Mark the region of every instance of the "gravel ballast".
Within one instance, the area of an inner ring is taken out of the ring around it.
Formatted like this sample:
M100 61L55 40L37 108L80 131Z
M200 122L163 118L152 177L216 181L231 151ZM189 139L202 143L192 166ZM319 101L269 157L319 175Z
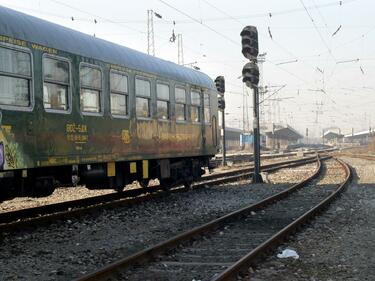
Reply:
M50 196L38 198L28 197L19 197L12 199L8 200L0 201L0 213L12 211L27 208L42 206L47 204L51 204L75 200L107 194L112 193L117 193L113 189L91 190L88 189L83 186L76 186L74 187L60 187L56 188L54 192ZM211 174L216 174L229 171L235 169L244 168L246 163L242 163L224 167L218 167L213 170ZM292 156L288 157L262 160L262 165L278 162L288 161L294 159L300 159L300 157ZM133 189L141 187L135 181L134 183L128 185L123 189L125 190ZM159 184L159 180L151 180L149 184L151 186Z
M198 225L271 195L306 177L315 170L316 163L290 169L285 169L272 174L272 182L286 182L285 173L289 174L288 183L276 184L250 185L248 181L176 194L150 201L131 207L125 207L112 210L104 210L95 215L89 215L65 221L59 221L47 226L22 231L3 234L0 249L0 280L70 280L111 262L119 258L129 255L146 247L169 238L190 228Z
M375 175L375 162L366 160L350 158L344 158L355 170L353 183L344 192L341 197L337 200L320 216L302 231L296 234L292 240L279 247L278 252L269 257L255 268L250 270L250 280L255 281L268 280L266 281L287 280L298 281L307 280L314 281L359 280L375 280ZM293 249L300 255L298 259L289 258L281 259L275 255L285 249Z

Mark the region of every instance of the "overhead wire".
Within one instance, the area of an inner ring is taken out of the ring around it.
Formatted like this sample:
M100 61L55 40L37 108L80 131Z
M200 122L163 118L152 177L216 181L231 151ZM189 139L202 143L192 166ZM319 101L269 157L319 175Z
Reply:
M266 61L269 62L276 67L303 82L307 82L306 80L291 72L281 67L275 63L268 60ZM236 22L240 24L244 24L244 23L237 19L231 16L227 13L217 7L206 0L202 0L211 7L224 14L236 21ZM272 40L275 44L285 52L294 57L295 58L299 58L296 56L284 47L279 43L274 40ZM238 45L239 45L239 43L235 43ZM266 15L269 16L269 14ZM158 0L161 1L163 0Z
M208 29L220 36L224 38L230 42L236 45L238 45L238 43L224 34L218 31L206 24L202 22L181 10L173 6L167 2L163 0L157 0L172 9L182 14Z
M97 18L103 20L112 24L118 25L122 27L124 27L130 30L132 30L141 34L147 34L147 32L134 28L124 24L125 23L118 22L93 13L91 13L87 11L65 3L58 0L50 0L53 2L59 5L61 5L67 7L71 9ZM184 44L184 48L185 48L194 53L201 55L201 53L193 48L189 47L188 45ZM169 39L162 37L158 35L154 35L158 38L160 38L164 40L169 41Z

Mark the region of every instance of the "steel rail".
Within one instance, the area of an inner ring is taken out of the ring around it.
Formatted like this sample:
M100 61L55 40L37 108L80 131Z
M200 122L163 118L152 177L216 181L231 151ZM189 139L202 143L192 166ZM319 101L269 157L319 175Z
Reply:
M346 175L344 182L340 184L338 188L322 201L314 207L305 213L295 220L290 224L271 237L227 269L218 275L214 277L211 281L223 281L236 280L239 274L246 274L248 271L248 269L261 255L277 246L280 242L284 240L290 235L298 230L301 226L305 224L320 212L324 210L333 200L337 198L339 194L343 191L350 181L352 177L352 172L350 168L346 163L341 160L335 159L344 167Z
M102 280L115 273L127 267L151 260L157 256L166 252L184 243L186 243L198 237L202 237L206 233L214 231L228 222L252 211L256 211L265 207L288 196L290 194L294 192L308 183L319 175L321 171L321 162L318 156L316 160L318 164L314 174L304 179L300 182L274 195L268 197L254 204L245 207L213 220L207 223L192 229L158 244L147 248L132 255L112 263L91 273L85 275L75 280L76 281Z
M226 157L227 161L230 161L234 163L240 163L253 160L253 154L233 154L231 155L227 155ZM282 158L299 155L298 154L298 151L288 152L281 154L263 154L261 155L261 159L269 159ZM332 152L338 149L334 148L330 148L328 149L324 149L309 151L303 151L304 155L309 155L318 153L319 154ZM217 156L216 158L211 160L210 162L214 164L220 164L222 160L222 156Z
M110 207L117 207L123 205L131 205L155 198L161 195L163 187L159 185L155 186L124 191L119 193L114 193L57 203L23 209L0 213L0 232L5 230L7 231L17 227L29 225L38 222L44 222L76 215L82 213L92 211L99 208ZM250 167L249 168L239 169L207 176L202 178L193 185L194 189L202 188L208 185L222 184L234 181L245 177L249 177L254 168ZM315 160L315 157L310 157L306 158L290 160L269 164L262 166L264 172L271 172L279 169L301 165L310 163ZM186 191L182 188L178 187L171 190L168 192L176 193Z
M356 158L363 159L371 161L375 161L375 155L363 154L356 154L344 152L345 153L338 153L339 156L344 156L352 158Z

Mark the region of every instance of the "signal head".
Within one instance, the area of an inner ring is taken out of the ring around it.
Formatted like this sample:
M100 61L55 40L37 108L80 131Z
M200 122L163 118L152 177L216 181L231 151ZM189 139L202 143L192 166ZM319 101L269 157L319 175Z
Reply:
M257 57L259 53L258 40L258 35L257 28L254 26L247 26L241 31L240 36L242 37L241 41L242 45L242 52L245 57L251 60L255 60Z
M215 80L215 85L218 92L222 95L224 94L225 90L225 80L223 76L218 76Z
M253 62L250 62L244 65L242 72L242 81L249 87L253 87L258 85L259 81L259 69L257 65Z

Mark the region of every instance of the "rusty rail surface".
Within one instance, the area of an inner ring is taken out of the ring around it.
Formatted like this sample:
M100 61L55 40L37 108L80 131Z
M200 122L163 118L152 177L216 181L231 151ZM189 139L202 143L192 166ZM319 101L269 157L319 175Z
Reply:
M150 187L142 188L92 197L29 208L0 213L0 232L23 227L37 223L39 224L75 216L94 211L101 208L113 208L128 205L132 205L159 197L164 196L166 192L163 192L163 187L159 185ZM250 178L250 174L253 170L253 167L244 168L203 177L193 185L193 189L199 189L204 187L231 182L248 177ZM316 156L304 158L278 162L261 166L263 172L272 172L284 168L292 167L307 164L315 161ZM174 193L183 192L187 191L184 188L178 187L168 191Z
M77 281L103 280L127 267L152 260L157 256L175 248L180 245L191 241L208 233L216 230L225 224L252 211L256 211L284 198L307 184L321 173L321 162L318 156L316 160L318 164L314 174L304 179L300 182L287 189L253 204L230 213L219 218L185 232L166 241L150 247L136 253L130 256L117 261L106 266L94 272L87 274L75 280Z

